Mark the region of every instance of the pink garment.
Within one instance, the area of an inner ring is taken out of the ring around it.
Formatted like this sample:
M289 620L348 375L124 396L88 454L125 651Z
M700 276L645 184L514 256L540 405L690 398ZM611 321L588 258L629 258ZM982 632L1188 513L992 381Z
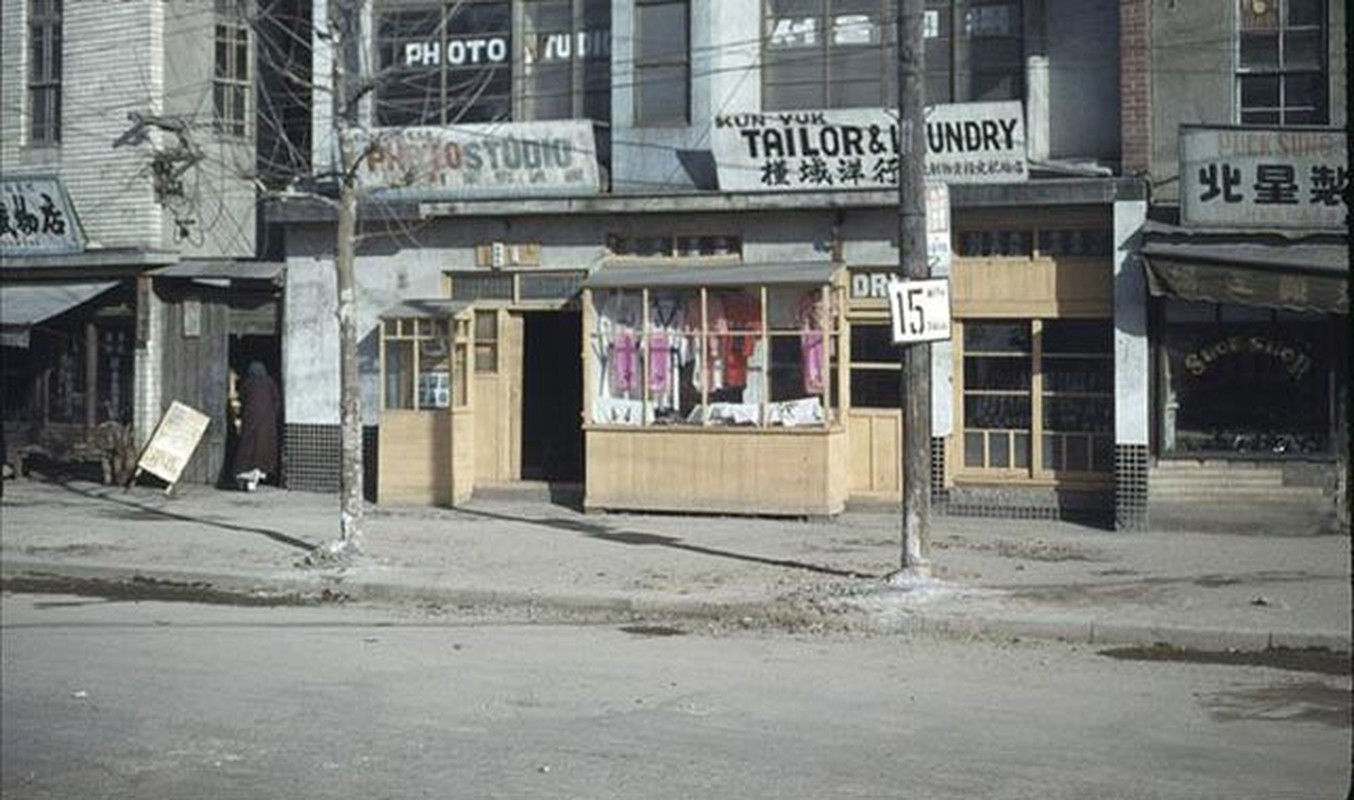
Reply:
M612 383L613 395L627 395L638 390L639 354L639 345L637 337L630 329L622 328L617 334L612 347Z
M797 313L800 322L801 362L804 393L809 394L821 394L825 389L824 337L821 331L818 310L821 300L818 291L810 290L801 300Z
M648 364L649 382L649 389L652 395L657 398L664 398L669 389L672 355L670 342L667 334L661 331L651 334Z

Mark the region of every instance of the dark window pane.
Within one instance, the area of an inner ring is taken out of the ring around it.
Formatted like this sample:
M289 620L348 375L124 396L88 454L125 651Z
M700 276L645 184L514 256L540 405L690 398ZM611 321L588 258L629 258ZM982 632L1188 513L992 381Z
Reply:
M1323 41L1322 30L1309 30L1289 31L1284 33L1284 68L1289 70L1302 69L1320 69L1322 64Z
M853 362L900 363L900 351L892 342L890 325L853 324L851 328L851 356Z
M1053 432L1107 432L1112 424L1112 399L1107 397L1046 397L1043 403L1043 424L1046 431Z
M999 356L992 357L976 356L965 356L964 361L964 378L966 390L1009 390L1028 389L1030 385L1030 374L1031 366L1028 358Z
M964 399L965 427L971 429L1011 429L1028 430L1030 426L1030 398L1026 395L978 395L966 394Z
M1325 76L1318 73L1298 73L1284 76L1284 107L1289 108L1316 108L1320 107L1325 96Z
M864 408L881 408L898 409L902 407L901 394L901 370L853 368L850 375L851 385L851 398L853 407Z
M1279 122L1279 113L1276 111L1257 111L1243 110L1241 117L1242 124L1247 125L1277 125Z
M1277 108L1279 104L1279 90L1280 80L1278 75L1247 75L1241 77L1241 101L1243 109L1248 108L1262 109L1267 108Z
M1010 446L1008 436L1003 433L989 434L987 438L988 442L988 453L989 461L988 466L994 468L1006 468L1010 466Z
M967 352L995 352L1026 353L1030 352L1030 333L1028 324L1024 322L1005 323L993 322L970 322L964 325L964 347Z
M1279 66L1279 39L1277 33L1261 32L1243 33L1240 38L1240 67L1247 69L1273 69Z
M1044 469L1057 470L1062 468L1062 437L1047 433L1042 436L1042 460Z
M982 432L965 432L964 441L964 449L965 465L969 467L984 467L985 436Z
M1289 26L1312 25L1324 25L1324 19L1325 3L1321 0L1289 0L1286 4L1287 14L1286 20Z
M686 66L646 68L642 71L637 88L637 101L636 116L638 121L645 124L664 123L681 123L687 120Z
M684 1L658 4L641 4L636 7L637 40L635 44L636 59L642 61L685 60L687 52L687 31L686 5Z
M1014 467L1027 469L1030 465L1030 435L1025 432L1020 432L1012 435L1013 443Z
M1066 461L1065 468L1076 471L1090 471L1090 451L1086 436L1069 436L1065 442Z
M1043 325L1042 334L1042 345L1044 354L1102 353L1107 355L1111 352L1113 328L1109 320L1046 320Z

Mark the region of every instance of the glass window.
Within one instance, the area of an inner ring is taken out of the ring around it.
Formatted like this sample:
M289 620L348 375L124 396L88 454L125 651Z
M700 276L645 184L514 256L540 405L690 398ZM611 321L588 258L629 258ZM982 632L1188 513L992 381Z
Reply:
M851 370L851 403L852 407L902 409L901 375L901 352L892 341L891 325L884 323L867 323L853 322L850 332Z
M928 104L1022 99L1024 91L1023 14L1020 0L926 0L924 32L925 45L926 97Z
M844 107L872 107L896 105L896 66L889 46L892 39L892 3L885 0L766 0L764 7L763 60L763 107L769 110Z
M523 5L524 34L523 57L524 76L521 85L521 118L529 120L587 118L606 121L610 119L610 0L526 0Z
M1112 324L1106 320L967 320L963 322L963 432L964 466L973 469L1020 470L1034 474L1061 471L1107 473L1113 470L1113 375ZM1039 453L1032 452L1032 442L1040 442Z
M378 5L375 15L377 68L379 77L375 90L377 124L382 126L431 125L500 121L511 117L511 4L505 0L450 0L440 3L387 3Z
M498 373L498 337L498 312L493 310L477 310L474 315L475 335L475 372L482 374Z
M251 83L247 9L243 0L216 0L215 46L215 63L213 81L214 114L213 123L217 133L238 137L246 136L248 129L249 99Z
M62 128L62 0L29 0L28 9L29 53L27 84L29 121L28 127L29 143L37 146L60 143Z
M689 43L689 10L687 0L636 0L635 13L634 71L635 75L634 114L636 124L645 126L682 125L689 121L690 62Z
M1265 2L1239 0L1238 61L1237 80L1241 123L1260 125L1307 125L1328 124L1329 118L1326 61L1325 0L1269 0Z
M451 327L446 319L411 318L398 320L386 320L383 325L383 393L384 409L443 409L451 406L453 395L452 346ZM458 398L465 393L459 391Z
M835 311L823 303L821 287L799 286L766 288L764 305L762 288L659 289L598 291L592 295L597 328L591 332L592 421L603 424L798 425L826 423L830 399L839 391L832 378L836 367Z

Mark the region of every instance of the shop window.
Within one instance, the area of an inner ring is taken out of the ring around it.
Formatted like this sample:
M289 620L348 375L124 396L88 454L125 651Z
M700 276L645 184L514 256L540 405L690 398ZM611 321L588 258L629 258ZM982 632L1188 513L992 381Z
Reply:
M634 8L635 21L634 44L634 117L636 126L686 125L690 118L689 98L690 90L689 11L688 0L636 0Z
M1241 125L1321 125L1329 122L1325 23L1326 3L1322 0L1239 0L1238 63L1237 76Z
M655 234L648 234L640 236L630 236L612 235L608 237L608 249L611 255L618 257L651 258L669 259L674 258L738 258L741 254L741 240L735 236L718 236Z
M928 104L998 101L1024 99L1023 13L1020 0L926 0L924 24L925 56L925 96Z
M62 0L28 0L28 28L29 42L27 87L29 120L29 143L33 145L54 145L60 142L62 130L62 68L63 64L62 41Z
M214 114L213 121L215 132L235 137L243 137L247 135L251 80L247 10L243 0L215 0L215 65L213 79Z
M963 447L965 468L1031 475L1059 472L1080 473L1107 473L1113 469L1113 367L1111 323L1104 320L967 320L962 323L963 363Z
M498 372L499 340L499 325L498 312L494 310L477 310L474 315L475 335L475 373L480 374L492 374Z
M1112 234L1107 228L1041 228L1031 229L985 228L957 231L954 244L956 255L963 257L1029 258L1035 256L1059 258L1107 258L1113 253Z
M850 380L851 392L851 404L853 408L875 408L898 409L902 407L901 379L902 375L899 349L892 341L891 325L884 323L867 323L855 322L851 325L850 338L851 364Z
M587 118L602 121L610 120L610 0L526 0L522 5L525 40L523 48L523 79L521 83L521 119L532 120Z
M448 0L444 2L386 2L378 3L374 13L378 80L375 87L375 107L378 126L435 125L500 121L511 117L511 4L505 0Z
M777 286L744 288L599 290L592 295L597 326L590 336L591 360L592 419L595 423L637 425L826 425L838 388L833 380L837 361L837 329L832 309L824 304L822 288Z
M467 335L459 330L453 341L451 321L435 318L386 319L383 324L383 399L385 409L432 410L450 408L454 398L457 405L464 405L467 396L465 386L453 386L453 360L458 368L456 374L464 375Z
M891 49L893 18L891 0L766 0L764 6L762 53L763 107L769 110L896 106L896 66Z
M1326 455L1332 451L1333 401L1331 396L1332 324L1322 316L1279 312L1261 308L1172 301L1165 303L1162 343L1162 401L1159 412L1161 449L1165 453L1245 457L1274 457Z

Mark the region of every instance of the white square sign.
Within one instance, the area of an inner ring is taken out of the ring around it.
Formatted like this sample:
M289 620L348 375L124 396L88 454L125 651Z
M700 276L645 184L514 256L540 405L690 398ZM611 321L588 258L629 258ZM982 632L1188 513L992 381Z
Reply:
M927 279L890 282L888 289L894 344L900 344L947 340L951 338L949 285L946 278Z

